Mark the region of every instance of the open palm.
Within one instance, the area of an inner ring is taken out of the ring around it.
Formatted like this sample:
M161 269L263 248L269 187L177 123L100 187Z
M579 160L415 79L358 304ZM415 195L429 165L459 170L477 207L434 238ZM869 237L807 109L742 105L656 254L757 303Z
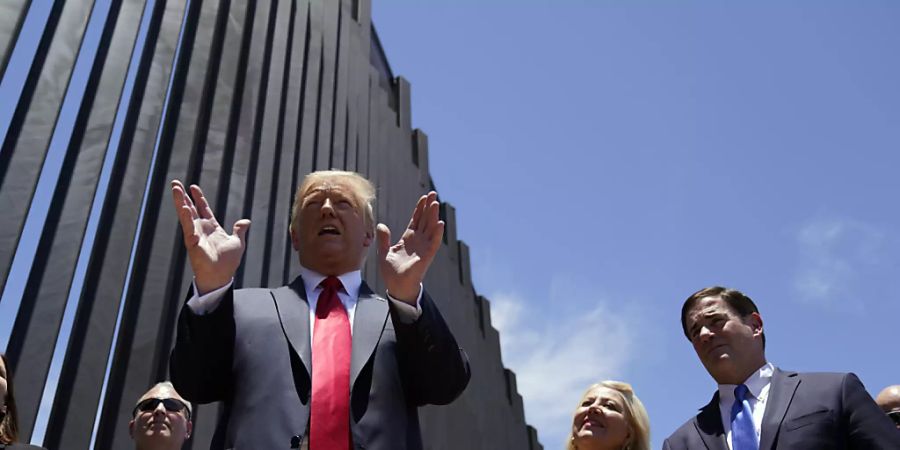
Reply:
M190 188L192 196L188 196L182 183L174 179L171 184L173 199L182 229L185 247L187 251L199 294L203 294L223 286L231 281L240 263L245 247L245 236L251 222L245 219L239 220L234 224L232 234L228 234L219 224L209 206L199 186L193 184Z
M444 222L439 219L439 204L436 193L433 191L420 197L414 210L409 224L396 244L390 246L391 236L389 228L383 224L378 224L378 254L380 271L389 293L398 300L414 303L419 294L419 287L440 246L444 229Z

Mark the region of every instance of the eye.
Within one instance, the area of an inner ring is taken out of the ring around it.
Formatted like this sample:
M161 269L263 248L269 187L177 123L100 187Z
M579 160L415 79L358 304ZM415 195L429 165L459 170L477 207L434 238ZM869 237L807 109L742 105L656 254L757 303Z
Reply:
M696 324L689 330L689 334L692 340L698 336L700 327Z
M322 204L322 200L321 196L317 195L312 195L305 198L303 204L303 208L319 208Z
M606 402L605 404L604 402L604 407L610 410L618 412L620 411L620 409L618 405L612 402Z

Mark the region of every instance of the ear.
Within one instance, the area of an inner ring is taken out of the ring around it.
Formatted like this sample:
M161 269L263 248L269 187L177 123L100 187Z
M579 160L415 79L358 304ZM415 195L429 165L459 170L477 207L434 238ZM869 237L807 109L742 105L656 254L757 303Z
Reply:
M748 318L748 325L750 325L753 331L754 337L762 335L763 331L763 322L761 317L759 313L753 312Z
M128 426L129 432L130 437L134 438L134 432L133 434L135 422L132 418L129 422Z
M290 225L289 229L289 233L291 238L292 246L292 247L295 251L299 251L299 239L298 232L296 232L294 227Z
M371 245L374 239L374 231L371 229L367 229L365 235L364 242L363 240L363 245L366 249L367 248Z
M191 437L192 429L192 422L187 420L185 438L186 440L190 438Z

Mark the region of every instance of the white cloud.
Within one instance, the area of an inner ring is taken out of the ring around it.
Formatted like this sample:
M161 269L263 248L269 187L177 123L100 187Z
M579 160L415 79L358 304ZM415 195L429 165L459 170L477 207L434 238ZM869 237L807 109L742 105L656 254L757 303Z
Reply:
M625 301L609 302L595 293L589 297L569 282L551 282L553 286L568 286L563 290L552 288L549 302L530 301L517 293L508 292L491 295L491 317L493 325L499 330L504 365L516 373L518 390L523 397L527 422L538 430L540 439L545 448L558 448L569 431L572 411L587 385L606 379L623 379L628 365L639 355L638 331L645 332L638 311L628 308Z
M874 226L854 220L838 218L818 218L809 221L802 225L796 235L800 253L800 267L794 278L794 288L797 292L797 298L805 302L830 307L838 307L859 312L863 306L859 301L859 297L854 295L854 285L860 272L872 267L883 259L886 235Z

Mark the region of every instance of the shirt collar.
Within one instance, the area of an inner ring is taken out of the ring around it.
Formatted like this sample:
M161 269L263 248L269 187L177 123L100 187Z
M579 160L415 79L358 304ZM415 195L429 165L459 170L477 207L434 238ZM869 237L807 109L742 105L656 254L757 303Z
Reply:
M346 292L351 299L357 299L362 282L360 269L342 274L337 277L341 282ZM326 276L300 265L300 275L304 283L305 290L308 292L315 292L316 289L321 289L319 286Z
M774 367L771 363L767 362L747 378L743 384L747 386L748 390L755 398L759 399L765 387L769 384L774 373ZM737 385L729 384L720 384L718 387L720 399L729 404L734 401L734 391Z

